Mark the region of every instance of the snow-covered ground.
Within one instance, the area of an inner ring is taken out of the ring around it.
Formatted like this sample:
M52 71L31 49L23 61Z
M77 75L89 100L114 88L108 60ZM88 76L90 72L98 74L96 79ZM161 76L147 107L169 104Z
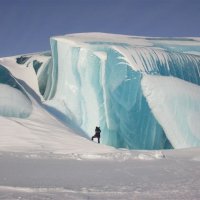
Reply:
M164 199L196 200L200 199L200 147L183 149L161 150L138 150L118 149L91 141L88 135L82 130L75 126L70 119L62 119L60 111L53 108L51 103L47 103L41 94L38 84L38 78L41 72L34 76L35 72L31 65L34 60L38 60L44 64L51 59L46 55L32 55L28 62L31 67L27 67L27 64L16 64L16 57L4 58L0 59L0 64L10 72L16 82L13 87L11 87L0 83L0 107L2 116L0 116L0 199L5 200L21 199L39 200L88 199L142 199ZM157 82L150 77L146 76L143 81L143 86L147 95L150 100L150 105L155 112L162 113L162 108L166 108L169 104L164 93L154 86L158 86ZM155 96L162 93L163 97L162 105L157 105L151 95ZM175 84L180 94L184 93L181 88L182 84L180 80L174 80ZM189 94L193 97L198 100L198 95L188 89ZM167 84L165 80L160 82L167 87L173 88L173 81L171 82L172 86ZM25 117L15 117L16 112L17 114L26 113ZM15 88L17 83L23 92ZM165 121L161 118L160 123L166 125ZM185 86L193 88L188 82ZM196 125L195 132L200 126ZM139 39L135 43L141 44ZM27 109L21 110L26 105Z
M73 153L69 154L37 153L33 154L29 153L1 153L0 160L1 169L0 172L0 199L46 199L54 199L58 200L67 199L142 199L195 199L199 199L200 195L199 187L200 183L199 175L200 171L200 153L199 149L191 149L189 150L174 150L160 152L150 151L139 151L117 150L111 153L84 153L80 154ZM85 151L90 148L85 147Z

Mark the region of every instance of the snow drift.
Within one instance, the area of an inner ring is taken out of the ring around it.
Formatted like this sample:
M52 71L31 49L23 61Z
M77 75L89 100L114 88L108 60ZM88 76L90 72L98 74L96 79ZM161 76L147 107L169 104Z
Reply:
M1 116L10 117L15 117L24 118L28 117L31 113L32 111L32 105L30 100L23 89L24 88L21 88L17 81L12 76L7 69L0 65L0 114Z
M200 69L200 38L148 38L96 33L86 33L84 34L76 34L53 37L50 39L51 45L51 53L45 53L7 58L1 59L0 64L5 67L18 79L25 81L41 98L44 104L59 112L62 119L65 123L73 122L73 124L80 128L91 138L96 126L100 126L102 130L102 143L117 147L133 149L155 149L180 148L200 146L200 127L197 122L200 116L200 101L199 90L200 79L199 75ZM26 71L27 75L31 73L31 80L26 80L19 74L19 70ZM31 104L28 104L27 113L30 113Z

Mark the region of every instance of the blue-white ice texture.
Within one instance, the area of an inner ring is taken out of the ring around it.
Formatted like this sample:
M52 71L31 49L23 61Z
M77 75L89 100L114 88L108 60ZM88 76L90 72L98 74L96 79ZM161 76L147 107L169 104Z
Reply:
M61 39L58 37L51 38L51 43L53 64L50 68L50 78L46 99L51 100L51 104L84 130L89 136L93 135L95 126L100 126L102 130L102 135L101 139L102 143L122 148L139 149L158 149L173 148L162 127L154 116L144 95L141 86L141 79L146 74L166 76L174 76L192 83L199 85L200 81L199 73L200 69L200 57L194 54L199 54L200 50L199 42L194 39L184 39L142 38L138 38L148 44L134 45L131 40L137 40L137 37L129 37L128 40L117 42L109 41L104 34L101 38L83 41L76 41L76 36L66 36Z
M185 133L181 133L178 137L168 137L173 134L168 132L170 125L166 128L161 122L166 117L164 112L161 121L152 107L159 101L159 93L153 88L147 88L147 93L145 94L141 83L144 77L151 74L155 77L175 77L200 86L200 40L193 38L147 38L94 33L86 34L77 34L51 38L51 42L52 58L46 63L42 63L41 61L33 62L33 66L37 74L39 89L47 104L62 114L62 120L71 121L79 127L90 137L94 134L94 130L96 126L100 126L102 131L101 138L102 143L121 148L138 149L159 149L187 147L200 145L199 136L196 142L190 134L186 144L181 143ZM146 96L149 92L158 98L151 105ZM200 126L193 126L182 123L178 125L183 129L191 127L193 130ZM181 102L187 102L187 111L194 107L191 102L186 99ZM172 119L177 110L180 118L185 111L178 111L179 106L176 111L171 113ZM175 107L172 96L166 106ZM162 82L160 82L158 91L162 91ZM175 97L177 106L180 98ZM185 122L185 120L181 120L175 119L175 121ZM178 88L182 92L182 85ZM198 118L199 113L194 116ZM160 106L159 111L163 112ZM167 79L166 83L172 79ZM167 94L171 95L169 90Z

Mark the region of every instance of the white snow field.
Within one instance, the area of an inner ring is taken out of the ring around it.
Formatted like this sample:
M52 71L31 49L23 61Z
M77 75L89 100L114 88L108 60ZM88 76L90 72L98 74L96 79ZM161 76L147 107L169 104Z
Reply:
M22 199L38 200L111 199L163 199L200 200L200 72L200 38L154 38L98 33L84 33L51 37L51 52L45 52L0 58L0 199L5 200ZM101 144L90 140L96 126L101 126Z

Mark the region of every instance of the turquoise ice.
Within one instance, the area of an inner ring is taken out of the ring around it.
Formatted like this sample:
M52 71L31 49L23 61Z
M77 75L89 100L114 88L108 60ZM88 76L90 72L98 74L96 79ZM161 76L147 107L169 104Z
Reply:
M200 143L192 140L186 144L177 144L168 138L168 134L159 121L154 112L149 106L148 99L144 94L141 85L142 78L147 75L174 77L199 85L200 83L199 73L200 67L200 43L198 39L192 38L175 38L171 39L163 38L146 38L94 33L88 34L78 34L54 37L51 38L51 43L53 63L52 69L53 83L51 86L51 99L52 105L56 107L79 126L90 136L94 133L95 126L100 126L102 130L102 143L117 147L135 149L157 149L177 147L197 146ZM188 109L193 106L191 101ZM173 100L169 103L173 104ZM184 126L184 119L182 125Z

